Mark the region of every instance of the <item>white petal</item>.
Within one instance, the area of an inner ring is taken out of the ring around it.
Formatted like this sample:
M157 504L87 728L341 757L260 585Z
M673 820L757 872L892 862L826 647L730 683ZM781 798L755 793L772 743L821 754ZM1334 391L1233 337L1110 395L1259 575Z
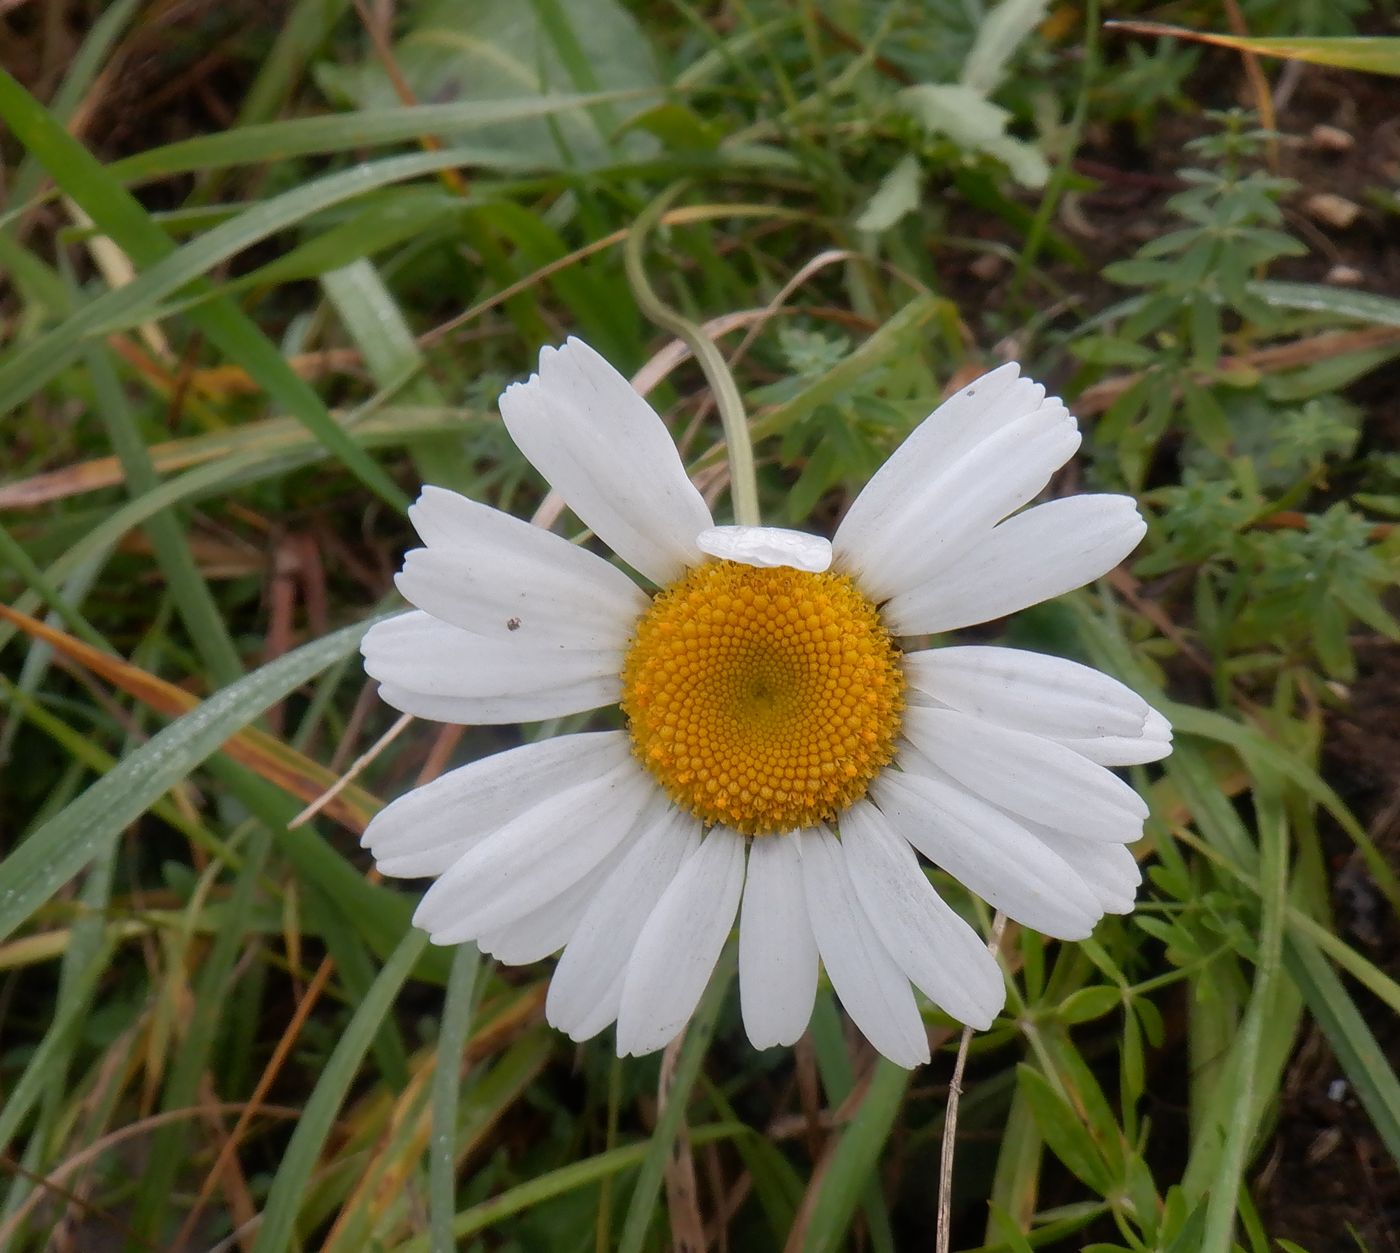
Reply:
M1102 912L1096 897L1061 858L1004 812L950 783L920 775L888 771L873 784L871 794L886 820L924 855L986 901L1020 923L1060 939L1087 938Z
M634 762L628 761L597 778L547 797L470 848L428 890L414 915L414 923L428 932L435 943L448 944L476 938L521 917L571 887L616 848L634 826L647 799L656 793L653 782Z
M416 716L466 725L534 721L590 710L619 701L623 648L582 650L513 639L484 639L417 610L373 625L360 644L366 672L381 683L380 695L389 705Z
M989 482L982 471L974 477L951 472L982 444L1045 407L1063 415L1061 400L1044 398L1044 388L1018 376L1020 366L1011 363L992 371L938 406L869 480L842 520L833 543L840 564L860 573L867 592L880 600L899 584L896 559L910 554L924 530L957 511L952 502L963 493L980 493ZM934 484L945 484L935 494Z
M840 525L834 545L840 555L855 561L866 543L878 539L904 507L911 493L942 475L959 457L1000 427L1036 410L1044 397L1044 388L1020 377L1020 365L1009 363L989 372L948 399L919 424L873 476L851 506Z
M1057 741L1093 762L1106 767L1117 767L1147 763L1163 759L1173 751L1170 732L1159 737L1152 735L1149 728L1141 737L1101 737L1090 739L1062 739Z
M1135 905L1137 889L1142 879L1141 868L1128 846L1082 839L1032 822L1024 822L1030 831L1068 864L1095 895L1104 913L1129 914Z
M828 830L819 828L788 837L799 841L807 908L821 957L837 997L861 1032L880 1053L900 1066L912 1068L929 1060L927 1034L906 975L882 945L856 895L846 863L845 851Z
M478 532L479 516L475 509L467 507L477 503L455 491L432 485L424 485L418 498L408 509L408 518L425 545L450 547L467 545Z
M854 505L857 523L853 530L843 521L834 545L842 565L856 575L865 593L878 601L921 583L933 572L955 560L975 539L1040 492L1053 474L1078 448L1080 439L1076 423L1058 399L1044 399L1007 419L981 423L975 438L965 436L950 450L945 444L920 467L925 473L907 477L898 496L880 493L879 527L864 524ZM1042 390L1030 385L1027 401Z
M1123 765L1156 760L1170 753L1170 728L1165 719L1123 683L1090 667L1061 658L1011 648L964 646L908 653L903 662L908 684L948 706L997 724L1054 739L1101 765Z
M480 950L506 965L522 965L534 963L560 950L567 944L603 882L614 869L634 838L629 836L600 863L569 888L515 920L480 936L477 942Z
M611 731L554 737L498 753L453 770L391 802L371 820L360 841L371 852L381 874L407 878L440 875L479 840L550 795L593 779L629 760L626 732Z
M823 573L830 567L832 559L832 544L823 537L779 528L755 526L722 526L710 528L700 533L695 542L701 551L714 557L761 568L786 566L813 573Z
M414 606L469 632L501 641L583 649L611 649L625 646L636 618L645 611L649 599L620 569L550 532L450 492L429 487L409 515L422 515L424 500L434 502L426 512L435 520L423 528L435 537L429 548L410 551L395 582L399 590Z
M755 838L750 849L740 924L739 961L741 1011L748 1039L756 1049L793 1044L805 1031L813 1009L818 977L818 952L807 912L797 843L789 834Z
M998 964L976 932L944 902L928 880L908 843L897 835L874 805L862 799L841 816L841 842L855 891L881 942L915 986L950 1016L979 1029L988 1029L1005 1002L1005 985Z
M1125 843L1139 838L1149 808L1126 782L1054 741L1022 732L1010 730L957 711L911 707L905 713L904 734L918 752L964 787L1006 810L1086 838ZM915 761L905 768L918 769Z
M895 634L908 635L941 632L992 620L1071 591L1109 572L1138 545L1147 528L1130 497L1109 495L1081 495L1044 503L1005 520L960 556L957 562L924 585L896 594L883 609L886 623Z
M700 821L674 807L658 792L638 822L639 835L617 867L598 890L573 933L551 981L546 1004L547 1021L577 1041L588 1040L616 1019L621 1003L623 977L644 924L684 861L700 847Z
M500 399L500 412L514 442L585 523L628 564L659 585L670 582L701 559L694 537L713 524L709 510L686 474L681 459L661 419L614 368L583 342L573 337L561 349L543 348L537 373L527 383L511 385Z
M664 1047L683 1029L696 1008L732 926L739 903L744 877L744 839L726 828L713 827L695 854L685 861L645 922L626 970L617 1025L618 1056L646 1054Z

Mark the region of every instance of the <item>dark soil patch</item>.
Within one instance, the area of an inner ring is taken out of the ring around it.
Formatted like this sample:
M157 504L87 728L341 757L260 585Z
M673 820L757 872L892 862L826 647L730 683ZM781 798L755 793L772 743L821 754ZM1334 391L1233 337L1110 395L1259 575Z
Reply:
M1313 1253L1367 1248L1373 1252L1400 1250L1400 1174L1351 1088L1320 1029L1307 1032L1286 1073L1275 1141L1262 1163L1254 1185L1264 1224L1271 1235L1293 1239ZM1359 817L1390 866L1400 867L1400 688L1400 648L1377 638L1358 648L1359 673L1346 706L1329 718L1324 749L1324 775ZM1338 830L1331 833L1333 905L1339 934L1392 977L1400 976L1400 928L1348 838ZM1392 1067L1400 1064L1400 1022L1381 1004L1353 985L1351 991Z

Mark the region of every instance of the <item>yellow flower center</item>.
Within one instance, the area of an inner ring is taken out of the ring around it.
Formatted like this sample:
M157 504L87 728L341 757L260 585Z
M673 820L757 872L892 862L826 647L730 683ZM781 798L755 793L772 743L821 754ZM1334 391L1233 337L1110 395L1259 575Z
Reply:
M723 823L748 835L781 833L831 819L864 795L870 782L891 760L903 710L904 681L899 652L873 606L845 575L751 566L722 560L706 562L660 592L639 620L624 662L622 703L635 754L677 804L709 823Z

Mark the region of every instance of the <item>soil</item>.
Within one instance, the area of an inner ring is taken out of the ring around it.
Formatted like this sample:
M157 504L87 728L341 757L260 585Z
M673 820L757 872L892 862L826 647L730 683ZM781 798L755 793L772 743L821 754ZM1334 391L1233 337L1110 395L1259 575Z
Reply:
M1286 1073L1274 1142L1259 1167L1253 1186L1265 1228L1316 1253L1361 1249L1400 1253L1400 1175L1319 1029L1313 1027L1304 1036ZM1359 671L1346 707L1328 718L1322 773L1360 819L1391 867L1400 867L1400 680L1400 648L1375 637L1357 648ZM1339 830L1323 832L1331 852L1333 902L1339 935L1393 978L1400 977L1400 927L1348 837ZM1400 1020L1354 985L1348 987L1392 1066L1400 1065Z

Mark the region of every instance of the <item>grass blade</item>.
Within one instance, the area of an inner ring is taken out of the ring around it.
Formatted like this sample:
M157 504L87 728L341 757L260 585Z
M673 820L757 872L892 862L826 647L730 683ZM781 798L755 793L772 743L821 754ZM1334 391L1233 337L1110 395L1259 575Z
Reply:
M174 253L175 245L160 227L153 222L142 205L11 76L0 69L0 114L16 137L45 167L52 178L138 266L149 266ZM226 298L191 312L190 318L221 350L244 366L272 398L311 430L367 487L396 508L406 507L406 499L385 472L338 427L314 391L296 374L257 326Z
M1289 879L1287 821L1279 782L1269 774L1257 775L1254 793L1260 831L1261 933L1250 1001L1232 1051L1226 1080L1217 1086L1218 1117L1225 1133L1224 1144L1209 1176L1205 1229L1200 1246L1203 1253L1228 1253L1232 1250L1238 1195L1250 1151L1265 1107L1257 1099L1255 1079L1266 1018L1273 1003L1275 982L1280 972ZM1201 1140L1214 1137L1214 1128Z
M878 1061L857 1113L843 1132L830 1160L807 1225L807 1234L803 1246L804 1253L832 1253L846 1246L846 1232L877 1171L878 1161L893 1128L913 1073L882 1058Z
M1285 965L1301 989L1311 1013L1322 1030L1393 1159L1400 1162L1400 1083L1381 1046L1336 975L1314 947L1290 935L1285 951Z
M734 965L732 953L723 954L707 989L689 1023L665 1109L649 1142L628 1210L618 1248L620 1253L642 1253L655 1212L665 1169L683 1122L691 1093L717 1022L719 1011L733 977Z
M458 149L388 158L320 178L254 206L149 264L136 279L81 306L74 314L0 365L0 409L16 408L69 363L92 336L132 320L143 320L159 301L203 277L207 271L245 249L315 213L384 186L463 164L469 157ZM326 430L335 432L348 448L360 452L333 423Z
M470 1031L481 958L475 944L463 944L456 949L445 994L432 1090L432 1136L429 1149L429 1206L433 1253L451 1253L455 1247L452 1226L455 1215L456 1138L461 1071L460 1063Z
M224 741L333 662L355 650L369 623L344 628L285 655L219 692L157 734L32 835L0 865L0 941L9 936L102 849L164 793L214 753Z
M427 935L414 929L407 933L379 973L338 1041L305 1106L272 1185L253 1247L253 1253L281 1253L293 1246L296 1220L316 1163L346 1095L368 1049L390 1014L395 998L427 944Z

